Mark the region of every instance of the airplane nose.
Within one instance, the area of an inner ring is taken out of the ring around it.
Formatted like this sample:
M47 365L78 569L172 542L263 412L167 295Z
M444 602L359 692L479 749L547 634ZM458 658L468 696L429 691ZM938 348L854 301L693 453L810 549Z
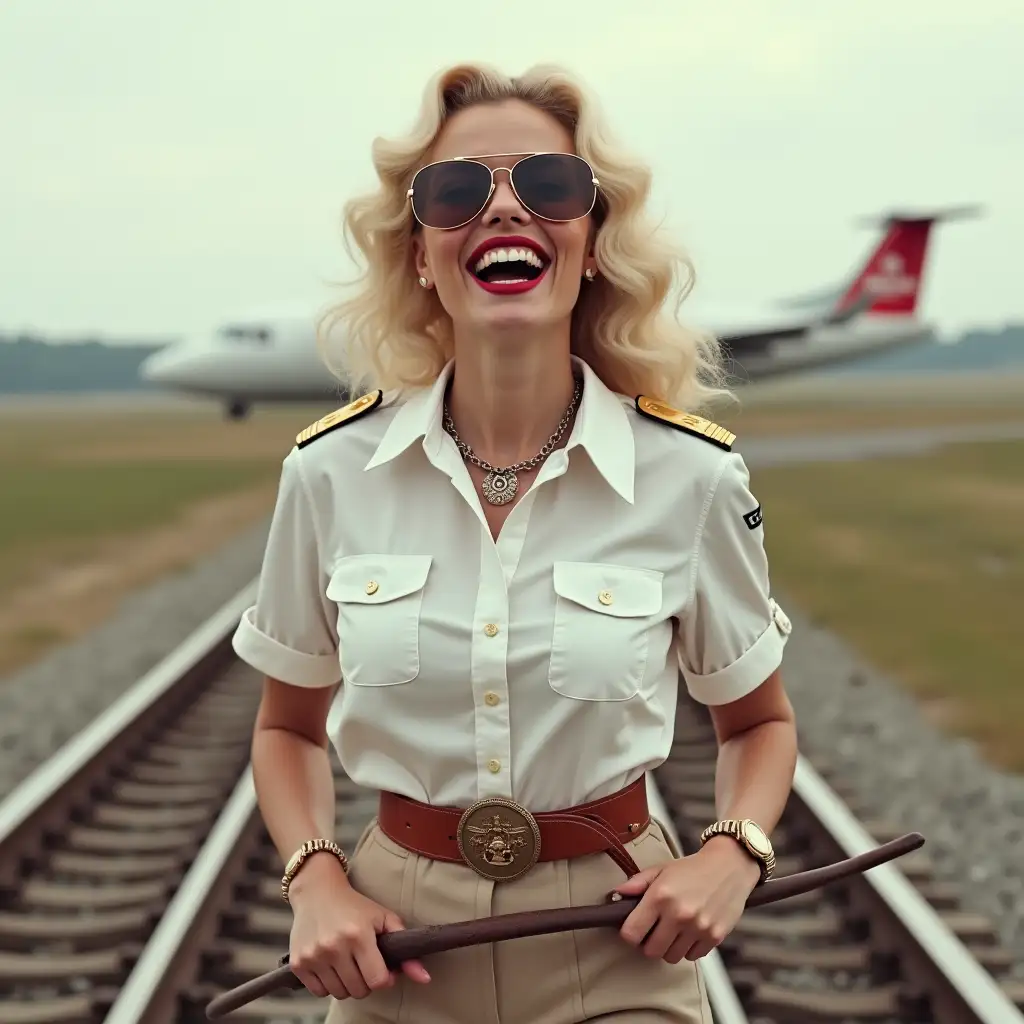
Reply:
M151 354L140 364L138 373L141 380L174 391L182 390L199 393L216 392L220 389L233 391L237 382L240 368L237 354L223 349L204 337L173 343Z
M139 378L151 383L162 384L175 384L180 383L184 361L178 346L172 344L155 352L146 358L139 366Z
M166 357L167 353L166 348L157 351L144 359L139 367L139 375L142 380L155 383L161 383L164 370L167 361Z

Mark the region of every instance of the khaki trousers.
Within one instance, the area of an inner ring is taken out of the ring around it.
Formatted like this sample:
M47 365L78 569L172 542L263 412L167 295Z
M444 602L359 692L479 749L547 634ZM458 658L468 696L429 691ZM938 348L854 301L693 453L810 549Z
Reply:
M599 1018L605 1024L711 1024L712 1018L698 964L684 960L675 965L649 958L623 941L614 927L511 940L440 953L423 960L433 980L424 986L400 976L394 987L361 999L331 1000L325 1024L572 1024ZM625 875L603 852L567 861L539 863L520 879L493 884L464 865L439 862L410 853L387 838L374 821L365 831L351 859L350 878L356 890L398 913L407 927L450 923L498 914L601 902ZM627 845L640 870L679 856L657 822Z

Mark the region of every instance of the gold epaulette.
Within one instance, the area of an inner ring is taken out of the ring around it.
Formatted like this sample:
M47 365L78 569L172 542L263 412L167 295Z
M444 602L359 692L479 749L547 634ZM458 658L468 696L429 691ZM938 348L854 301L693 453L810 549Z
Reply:
M645 417L668 424L677 429L701 438L729 452L736 438L735 434L720 425L698 416L679 411L665 404L641 395L636 398L636 407L638 412Z
M296 437L296 446L301 448L323 435L370 412L380 404L384 392L378 389L360 397L347 405L328 414L302 430Z

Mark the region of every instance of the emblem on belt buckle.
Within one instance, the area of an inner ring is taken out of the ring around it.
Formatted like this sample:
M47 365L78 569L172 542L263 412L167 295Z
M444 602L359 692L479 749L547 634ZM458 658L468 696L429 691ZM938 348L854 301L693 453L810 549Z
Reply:
M457 832L458 849L464 861L479 874L492 881L505 881L519 877L529 871L538 860L541 842L539 826L532 814L518 803L504 797L483 798L466 809L460 820Z

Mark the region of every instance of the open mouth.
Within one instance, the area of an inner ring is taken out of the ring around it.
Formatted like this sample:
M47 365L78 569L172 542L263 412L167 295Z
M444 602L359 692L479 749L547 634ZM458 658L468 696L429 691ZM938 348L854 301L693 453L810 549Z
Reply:
M486 248L478 247L467 263L467 269L476 282L487 291L502 294L513 294L529 290L536 286L546 273L551 262L546 255L532 244L525 244L528 240L510 240L509 243L516 242L520 244L490 244Z

